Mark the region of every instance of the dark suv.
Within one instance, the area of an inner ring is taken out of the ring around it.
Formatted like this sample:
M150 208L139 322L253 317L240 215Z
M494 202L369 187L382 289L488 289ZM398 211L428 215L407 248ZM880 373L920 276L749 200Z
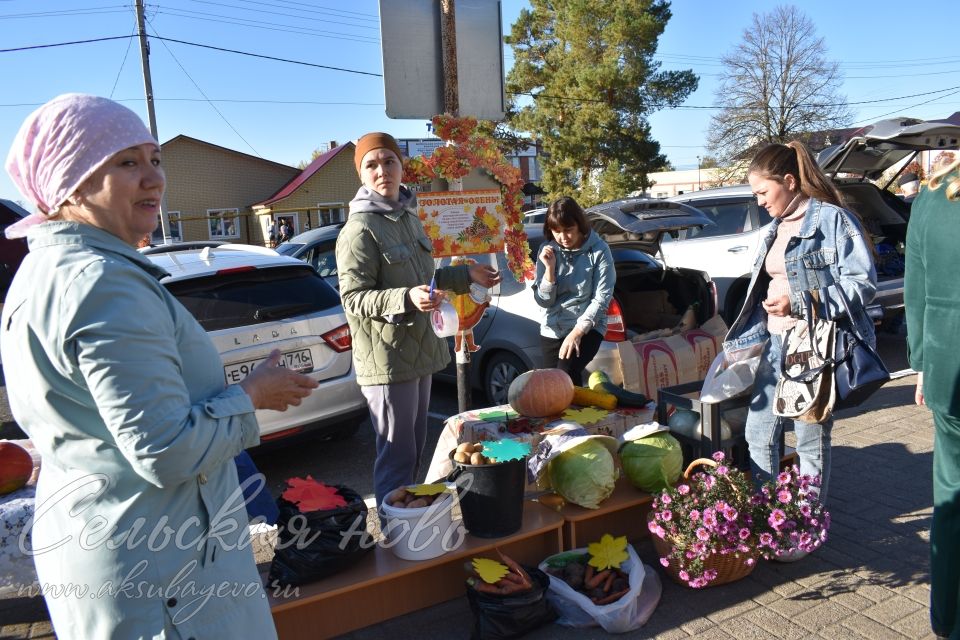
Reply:
M24 238L12 239L7 239L4 233L8 227L31 214L14 202L6 199L0 199L0 302L2 302L18 268L28 251L27 243Z

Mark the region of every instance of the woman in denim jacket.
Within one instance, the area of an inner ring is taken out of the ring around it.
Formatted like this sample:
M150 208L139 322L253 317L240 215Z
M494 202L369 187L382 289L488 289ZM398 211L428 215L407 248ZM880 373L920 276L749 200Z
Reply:
M550 204L544 224L545 242L538 256L534 295L536 302L546 310L541 325L541 344L544 366L560 368L568 373L575 385L582 385L584 369L598 351L606 329L608 307L613 294L616 277L612 255L608 245L591 229L582 209L573 198L563 197Z
M782 336L802 314L803 292L816 290L820 292L819 313L837 317L845 313L836 289L841 287L851 305L852 323L862 336L875 343L873 324L865 310L876 292L876 275L872 252L857 215L843 208L842 197L830 181L819 169L809 151L799 142L768 145L757 154L748 170L748 180L760 206L765 207L774 220L767 227L755 260L745 303L726 337L723 348L728 353L766 342L756 377L746 428L753 478L759 485L778 471L781 453L778 447L783 427L794 425L801 473L820 477L820 501L826 498L830 468L831 418L818 425L777 417L772 412L774 392L781 373Z

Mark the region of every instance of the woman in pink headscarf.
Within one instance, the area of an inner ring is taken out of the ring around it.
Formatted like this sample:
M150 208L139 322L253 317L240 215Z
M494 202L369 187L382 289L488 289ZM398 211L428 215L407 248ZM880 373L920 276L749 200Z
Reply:
M12 413L43 456L32 533L33 558L58 638L268 638L277 637L249 545L246 513L233 458L260 441L255 409L282 410L304 398L316 384L308 377L277 367L279 351L238 385L225 386L220 357L204 330L158 281L166 274L135 250L136 243L155 228L165 184L158 143L132 111L110 100L72 93L51 100L25 119L7 159L8 173L39 212L7 230L8 235L26 235L31 249L9 289L2 315L0 346Z

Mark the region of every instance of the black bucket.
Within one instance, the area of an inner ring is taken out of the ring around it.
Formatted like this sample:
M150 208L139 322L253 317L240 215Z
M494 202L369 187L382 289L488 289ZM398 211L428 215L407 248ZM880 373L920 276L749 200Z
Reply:
M495 538L510 535L518 531L522 525L524 491L526 486L526 458L495 463L476 465L459 463L453 460L453 451L450 455L455 470L446 479L457 483L460 505L465 527L471 535L486 538Z

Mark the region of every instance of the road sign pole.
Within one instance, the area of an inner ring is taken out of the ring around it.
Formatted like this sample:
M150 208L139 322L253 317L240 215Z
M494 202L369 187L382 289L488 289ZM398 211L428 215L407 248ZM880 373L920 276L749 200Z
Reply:
M444 86L443 85L444 112L459 118L459 92L457 58L455 0L440 0L441 20L441 43ZM472 407L471 362L471 355L466 338L466 332L460 330L459 339L460 349L455 352L458 407L458 411L462 413ZM448 191L463 191L462 179L448 180Z

